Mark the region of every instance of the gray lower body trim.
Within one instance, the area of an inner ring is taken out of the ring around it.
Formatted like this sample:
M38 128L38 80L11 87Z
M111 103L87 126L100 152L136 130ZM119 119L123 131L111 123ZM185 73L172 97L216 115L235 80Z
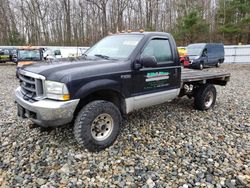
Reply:
M147 94L129 98L125 99L126 107L126 113L128 113L141 108L148 107L154 105L160 104L165 102L170 101L177 97L179 95L180 89L174 89L170 90L154 93Z

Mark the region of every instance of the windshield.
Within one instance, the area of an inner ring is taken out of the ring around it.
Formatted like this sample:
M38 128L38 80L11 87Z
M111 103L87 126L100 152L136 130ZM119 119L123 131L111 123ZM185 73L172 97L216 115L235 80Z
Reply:
M200 56L204 47L203 45L191 45L193 46L188 46L187 49L187 54L190 56Z
M88 57L95 57L107 59L123 59L128 58L131 54L132 52L143 37L143 35L113 35L115 36L110 36L106 37L99 42L91 48L85 53Z
M18 60L41 60L41 55L39 50L18 50Z

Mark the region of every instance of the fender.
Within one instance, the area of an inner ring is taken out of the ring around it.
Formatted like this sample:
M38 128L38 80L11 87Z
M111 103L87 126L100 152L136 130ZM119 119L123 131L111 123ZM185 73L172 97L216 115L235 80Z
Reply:
M100 79L102 80L97 80L90 82L89 82L78 89L76 93L72 96L72 99L78 99L83 98L94 92L102 90L112 90L117 92L124 96L121 92L121 87L120 83L114 80L108 79Z

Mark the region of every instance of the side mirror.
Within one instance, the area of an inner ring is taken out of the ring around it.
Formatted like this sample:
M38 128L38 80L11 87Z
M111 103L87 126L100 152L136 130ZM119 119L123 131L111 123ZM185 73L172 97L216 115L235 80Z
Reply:
M141 57L140 62L141 65L145 67L157 67L157 61L155 57L153 56L144 56L146 57Z

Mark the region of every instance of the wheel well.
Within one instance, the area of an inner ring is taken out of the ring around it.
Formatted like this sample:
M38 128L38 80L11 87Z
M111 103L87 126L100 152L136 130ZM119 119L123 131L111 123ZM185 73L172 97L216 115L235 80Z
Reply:
M95 100L105 100L111 102L115 105L117 106L121 113L121 114L125 114L126 113L126 109L124 97L118 92L113 90L99 90L95 92L94 92L83 98L81 98L79 103L77 107L76 108L74 115L75 113L75 117L78 113L83 107L84 106L90 102L94 101Z
M223 63L224 61L224 59L219 59L219 63Z

